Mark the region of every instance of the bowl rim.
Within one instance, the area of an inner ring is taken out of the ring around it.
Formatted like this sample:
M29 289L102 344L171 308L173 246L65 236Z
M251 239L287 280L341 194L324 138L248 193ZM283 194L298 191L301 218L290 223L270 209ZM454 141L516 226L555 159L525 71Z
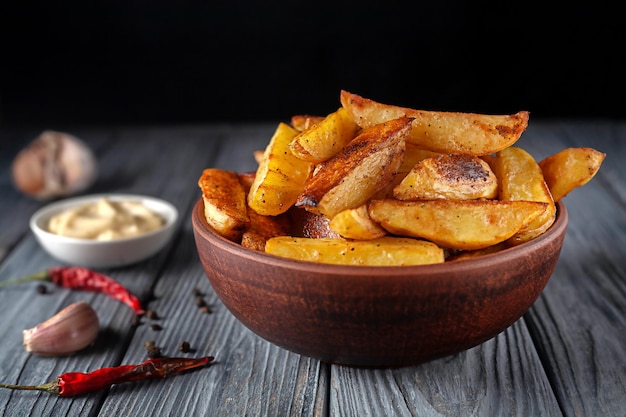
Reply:
M211 244L218 246L222 249L233 252L245 259L286 269L299 270L305 268L311 272L328 273L330 269L334 273L342 275L350 275L373 276L383 275L390 277L413 275L418 273L429 274L439 274L453 271L458 272L467 271L480 267L485 267L495 264L499 264L527 252L531 252L538 246L542 246L550 240L566 232L568 221L568 214L566 206L562 201L556 202L557 209L556 218L551 227L539 236L527 242L504 249L495 253L487 254L474 258L457 261L452 261L435 264L396 266L368 266L319 263L286 258L246 248L235 242L229 240L218 234L207 222L204 216L203 200L201 197L196 203L192 212L192 223L194 231L198 233Z
M41 238L61 243L70 244L78 244L88 246L101 246L125 243L144 240L167 232L175 226L179 220L179 211L173 204L166 200L148 195L124 193L98 193L69 198L65 198L46 205L40 208L34 212L30 219L29 224L32 231ZM165 221L163 227L140 235L110 240L100 240L63 236L50 232L43 226L52 216L61 212L67 209L88 203L98 201L103 198L107 198L113 201L140 201L145 204L149 208L156 211Z

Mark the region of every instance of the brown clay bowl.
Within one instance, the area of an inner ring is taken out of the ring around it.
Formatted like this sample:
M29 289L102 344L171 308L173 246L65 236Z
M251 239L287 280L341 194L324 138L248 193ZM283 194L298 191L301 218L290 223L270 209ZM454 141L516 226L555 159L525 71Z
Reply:
M548 281L558 260L566 231L568 216L565 206L559 202L557 220L549 230L534 240L500 252L468 260L432 265L400 267L366 267L319 264L285 259L244 248L219 236L207 224L203 214L203 204L201 198L193 209L192 222L198 254L209 281L220 299L238 320L257 335L282 348L329 363L360 367L396 367L418 364L469 349L497 335L519 319L538 298Z

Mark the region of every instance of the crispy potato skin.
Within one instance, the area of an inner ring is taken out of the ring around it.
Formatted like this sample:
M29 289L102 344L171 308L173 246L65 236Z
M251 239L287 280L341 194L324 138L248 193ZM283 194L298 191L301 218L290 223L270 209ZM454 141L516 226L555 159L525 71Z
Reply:
M241 238L241 245L248 248L259 251L264 252L267 240L273 237L290 235L291 229L290 220L288 216L284 214L276 216L265 216L257 213L249 208L248 213L250 221Z
M405 146L404 140L411 127L411 118L400 118L376 125L368 129L364 130L333 157L317 165L311 178L306 182L303 192L297 197L295 205L310 211L323 214L331 218L341 211L360 206L377 193L393 184L393 180L402 162Z
M523 111L510 115L489 115L470 113L427 111L385 104L342 90L340 94L340 101L357 124L364 128L389 120L404 117L414 118L412 130L405 140L422 148L436 152L445 153L461 153L479 156L491 154L514 144L520 137L527 127L529 118L529 112Z
M318 238L326 238L331 237L336 238L341 236L330 228L330 219L323 215L318 213L312 213L302 208L292 207L287 214L290 216L291 228L291 236L297 237Z
M556 206L538 163L529 153L520 147L512 146L497 153L494 163L495 172L500 182L499 193L499 199L505 201L535 201L547 203L546 211L540 215L519 231L510 239L510 244L520 244L535 238L547 230L554 222L556 218Z
M440 153L426 150L422 149L415 145L411 143L406 143L404 156L403 157L403 161L399 169L398 173L398 177L401 179L413 169L416 164L425 159L433 157L439 155L443 155Z
M393 190L393 196L400 200L448 199L461 200L468 200L481 198L492 199L496 197L498 192L498 181L488 163L476 156L461 154L439 154L439 155L421 160L414 167Z
M215 168L209 168L204 170L198 181L198 185L201 191L204 204L204 212L208 224L224 237L238 243L250 221L247 208L245 187L240 181L239 173Z
M378 200L371 201L368 206L370 217L391 233L396 235L423 238L446 248L464 250L478 250L505 241L546 210L547 203L528 201L470 200L441 200L418 201Z
M539 164L546 182L549 188L555 203L567 195L574 189L584 185L592 179L600 168L606 156L606 154L589 147L580 147L576 148L567 148L542 160Z

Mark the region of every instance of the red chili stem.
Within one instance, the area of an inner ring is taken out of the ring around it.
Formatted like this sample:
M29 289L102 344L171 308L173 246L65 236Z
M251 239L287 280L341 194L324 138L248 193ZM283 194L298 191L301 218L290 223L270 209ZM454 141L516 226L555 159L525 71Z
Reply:
M106 294L110 297L126 304L134 310L136 314L141 315L145 313L140 300L119 282L110 277L87 268L81 267L53 267L37 273L12 280L0 282L0 287L32 281L49 281L58 286L70 289L102 293Z
M69 397L106 389L115 384L152 379L165 378L189 370L204 366L213 361L214 357L209 356L198 358L155 358L149 359L137 365L124 365L98 369L90 373L70 372L62 374L54 381L35 386L4 384L0 384L0 388L19 390L38 390L65 397Z

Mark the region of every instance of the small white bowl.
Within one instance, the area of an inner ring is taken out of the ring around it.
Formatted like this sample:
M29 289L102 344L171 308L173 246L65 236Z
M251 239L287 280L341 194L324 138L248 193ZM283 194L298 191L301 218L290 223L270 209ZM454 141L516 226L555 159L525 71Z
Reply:
M177 209L169 202L148 196L128 194L97 194L61 200L43 207L34 213L30 221L30 227L42 247L53 257L70 265L98 268L120 267L141 261L157 253L169 242L175 231L175 226L179 217ZM106 197L112 201L140 201L148 208L163 217L165 222L162 228L139 236L105 241L60 236L47 230L49 219L59 213L68 209L90 203L96 202Z

